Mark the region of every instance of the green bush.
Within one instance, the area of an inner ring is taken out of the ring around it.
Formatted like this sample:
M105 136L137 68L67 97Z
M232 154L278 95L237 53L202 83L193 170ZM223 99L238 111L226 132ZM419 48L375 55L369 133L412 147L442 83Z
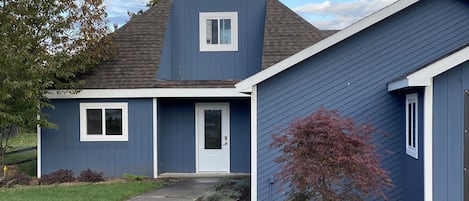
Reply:
M146 179L146 177L141 175L136 175L125 173L124 173L122 177L127 180L130 181L142 181Z

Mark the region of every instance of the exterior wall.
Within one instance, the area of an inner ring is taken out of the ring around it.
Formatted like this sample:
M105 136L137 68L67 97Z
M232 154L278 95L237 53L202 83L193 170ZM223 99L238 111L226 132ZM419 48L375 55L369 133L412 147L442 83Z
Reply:
M389 171L395 187L386 192L389 200L414 200L407 195L422 187L414 188L404 176L411 174L406 172L406 168L414 165L405 163L405 118L405 112L402 102L403 98L401 94L387 92L387 83L438 58L468 43L469 39L468 8L462 1L432 1L428 0L419 2L406 9L334 46L259 84L258 89L258 140L257 161L258 200L284 200L285 195L275 189L280 185L276 181L270 187L270 180L278 170L278 166L273 160L279 155L278 151L270 150L271 134L279 132L276 128L280 127L284 128L293 120L311 113L321 106L331 109L338 109L342 115L353 117L358 123L369 122L389 135L376 137L376 142L382 145L380 152L390 151L394 154L383 154L382 166Z
M172 0L171 20L168 26L170 30L167 33L163 50L162 61L159 68L162 74L158 73L158 78L162 79L177 80L221 80L230 79L239 80L247 77L259 71L261 67L265 11L266 0L226 0L222 1L212 0L198 0L194 1L176 0ZM199 45L199 12L232 12L234 11L238 12L238 51L234 52L200 52ZM170 69L171 75L167 74Z
M464 138L463 134L464 126L464 90L469 89L469 62L465 62L459 66L434 78L433 115L433 184L434 200L463 200L464 196L463 184L464 180L463 170L464 158Z
M120 177L123 173L127 173L152 177L153 173L152 136L152 99L124 99L102 100L103 99L87 100L76 99L74 100L51 100L56 109L49 109L45 112L49 115L48 120L56 124L58 129L42 129L41 141L42 145L42 174L46 174L61 169L71 169L77 177L81 171L88 168L95 171L102 171L106 177ZM129 137L128 142L80 142L79 107L80 102L128 102L128 115Z
M403 175L403 189L410 189L403 191L403 196L406 200L413 201L424 200L424 150L424 137L423 133L424 129L424 89L414 89L401 92L395 92L401 94L402 96L401 102L403 110L402 117L400 125L404 126L404 129L402 133L403 152L404 156L403 167L404 170ZM405 113L406 94L410 94L412 93L418 93L418 159L413 158L413 157L406 154L406 138L405 140L406 111Z
M158 163L159 167L158 169L160 173L194 173L196 168L195 135L195 103L212 102L230 102L230 154L231 164L230 171L233 173L250 173L250 104L249 100L243 99L228 100L214 99L200 99L196 100L190 99L166 99L160 98L158 104Z

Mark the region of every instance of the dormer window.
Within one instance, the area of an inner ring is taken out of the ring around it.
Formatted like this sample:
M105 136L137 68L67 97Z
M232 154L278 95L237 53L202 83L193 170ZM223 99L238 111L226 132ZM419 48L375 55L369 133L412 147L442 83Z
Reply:
M238 16L237 12L205 12L199 14L200 51L204 52L211 51L238 51Z

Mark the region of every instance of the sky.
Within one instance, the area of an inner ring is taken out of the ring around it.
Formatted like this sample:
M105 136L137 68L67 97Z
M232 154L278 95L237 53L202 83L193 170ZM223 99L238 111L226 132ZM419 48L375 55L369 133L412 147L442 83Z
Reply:
M340 30L373 13L396 1L397 0L279 0L283 3L319 29L328 30ZM128 12L136 12L142 9L145 10L148 0L103 0L107 10L110 25L116 24L120 27L128 21Z

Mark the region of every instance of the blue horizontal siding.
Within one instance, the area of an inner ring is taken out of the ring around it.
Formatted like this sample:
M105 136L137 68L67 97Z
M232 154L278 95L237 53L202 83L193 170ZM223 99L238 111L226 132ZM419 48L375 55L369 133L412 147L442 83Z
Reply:
M352 117L359 123L369 122L389 135L379 136L374 140L382 145L379 151L383 153L390 151L394 154L384 154L381 162L383 167L389 171L395 187L386 192L389 200L412 200L406 191L421 190L421 184L415 187L405 184L409 180L404 178L405 167L405 142L404 135L405 131L403 99L402 94L387 92L387 83L440 57L468 43L469 41L468 7L462 1L427 1L419 2L405 9L340 43L331 47L258 85L258 200L284 200L286 196L272 189L268 181L278 171L278 167L273 160L280 155L276 150L270 150L271 135L278 132L277 128L284 128L294 119L308 115L321 106L331 109L338 109L343 115Z
M103 172L105 177L120 177L123 173L127 173L152 177L153 173L152 136L152 99L133 99L93 100L52 100L51 104L56 108L44 111L49 115L48 120L59 127L56 129L42 129L41 142L42 151L41 155L42 159L42 174L46 174L61 169L71 169L77 177L82 170L89 169ZM79 108L79 104L86 102L128 102L128 118L129 138L128 142L80 142Z
M434 182L433 186L434 200L463 200L464 196L463 184L464 180L463 170L464 158L464 125L463 121L464 117L464 90L469 89L469 61L459 66L434 78L433 117L433 176Z
M207 102L230 102L230 154L231 163L230 172L235 173L250 173L250 101L245 99L234 99L229 100L223 99L201 99L197 100L191 99L172 99L160 98L158 101L158 164L160 173L194 173L196 169L195 134L195 104Z
M169 26L171 36L170 43L165 42L163 63L160 64L160 68L164 73L161 78L169 78L167 75L167 69L172 69L172 75L170 79L179 80L220 80L231 79L238 80L243 79L257 72L261 69L261 65L263 42L265 10L266 0L226 0L222 1L212 0L196 0L192 1L180 0L173 0ZM199 12L238 12L238 51L224 52L200 52L199 45ZM170 61L166 60L170 57Z

